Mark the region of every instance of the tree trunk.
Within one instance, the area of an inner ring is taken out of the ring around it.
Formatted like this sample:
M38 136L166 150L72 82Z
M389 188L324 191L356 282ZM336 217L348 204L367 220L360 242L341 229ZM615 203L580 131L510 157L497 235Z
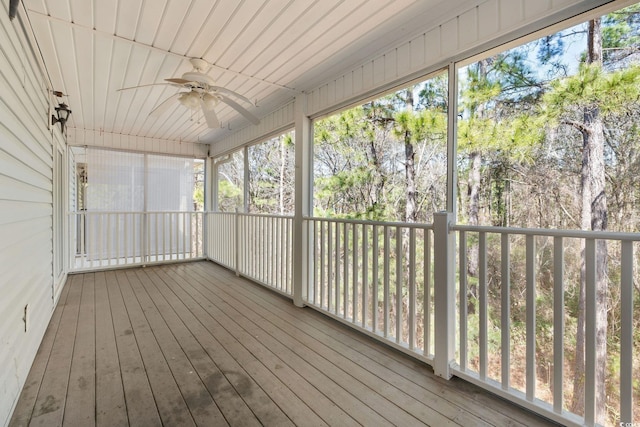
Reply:
M468 208L468 219L469 225L475 226L479 224L480 187L481 183L481 171L482 157L480 152L474 151L469 154L470 166L468 181L468 197L469 201ZM478 248L477 244L473 244L469 247L468 256L468 266L467 268L468 274L474 277L478 275Z
M415 153L412 138L411 130L407 128L404 133L405 163L405 187L406 195L405 218L405 222L410 223L415 223L417 219L416 185L415 184ZM406 91L406 99L405 97L407 111L413 112L414 102L412 88L408 88Z
M481 174L482 158L481 147L476 147L469 155L469 171L467 191L468 201L468 224L474 226L479 225ZM479 245L477 241L469 241L467 251L467 272L470 277L478 277L479 257ZM476 282L471 281L468 286L467 298L468 298L467 310L468 314L475 314L476 310L475 302L478 298ZM487 84L487 79L489 60L485 59L478 61L477 78L481 86ZM487 114L484 103L479 103L473 113L479 119L484 119Z
M583 143L581 178L582 199L581 216L582 229L600 231L607 229L607 205L605 189L606 179L605 173L604 146L605 141L603 124L598 105L592 105L584 109L582 133ZM606 424L606 389L605 385L607 336L607 242L599 239L596 244L596 354L596 421L601 424ZM586 282L586 267L583 253L578 308L578 317L576 339L576 355L574 377L574 391L570 409L577 414L584 413L585 346ZM588 42L588 64L602 65L602 44L600 26L600 20L589 21Z

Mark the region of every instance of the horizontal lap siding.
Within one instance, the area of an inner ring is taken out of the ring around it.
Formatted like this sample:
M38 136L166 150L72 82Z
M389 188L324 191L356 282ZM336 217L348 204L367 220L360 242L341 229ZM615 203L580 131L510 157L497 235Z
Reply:
M8 2L0 8L0 320L0 426L6 425L24 383L53 310L52 287L52 136L48 128L49 110L46 85L22 29L22 25L18 18L10 22L7 13ZM25 333L24 308L28 304L28 329Z

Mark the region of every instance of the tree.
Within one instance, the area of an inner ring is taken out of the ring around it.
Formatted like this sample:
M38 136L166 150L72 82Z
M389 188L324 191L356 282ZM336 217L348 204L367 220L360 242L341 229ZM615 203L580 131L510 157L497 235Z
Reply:
M546 114L557 120L560 125L568 126L581 134L582 144L582 160L580 172L581 208L581 229L599 231L607 229L608 215L606 188L605 130L604 117L622 109L625 103L637 99L639 70L636 66L617 71L606 72L603 68L603 51L601 19L589 21L587 39L588 47L584 63L580 67L576 75L554 82L551 90L545 97ZM602 423L606 420L605 365L607 357L607 314L608 304L607 249L606 241L598 240L596 244L596 354L597 366L596 387L598 391L596 413L598 422ZM586 274L583 255L583 262L578 301L578 319L576 337L576 351L574 371L574 389L571 410L576 413L584 412L585 345L585 312Z

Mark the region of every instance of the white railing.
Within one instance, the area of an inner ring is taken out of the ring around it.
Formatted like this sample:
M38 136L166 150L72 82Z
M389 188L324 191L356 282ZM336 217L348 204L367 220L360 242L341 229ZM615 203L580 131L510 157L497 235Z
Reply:
M639 393L637 384L634 391L633 379L638 377L638 367L633 367L634 351L638 357L633 338L633 291L638 252L633 250L640 240L640 234L489 227L453 226L458 242L458 349L454 374L480 385L560 422L581 425L594 425L600 415L596 413L598 390L604 390L608 400L607 404L615 422L630 423L634 422L633 397ZM582 273L586 282L585 326L585 344L584 413L574 414L569 411L564 395L573 389L573 378L567 378L566 369L575 360L575 342L566 342L565 337L569 327L576 331L577 295L565 296L569 287L577 293ZM608 278L607 317L619 320L619 343L608 351L611 360L619 359L618 366L610 366L606 360L598 360L596 351L597 313L596 281L597 247L606 241ZM477 273L469 274L470 255L477 250ZM604 384L598 383L596 370L608 372ZM611 407L611 393L617 394L618 407ZM547 341L545 348L553 348L551 352L540 352L541 341Z
M383 340L402 350L408 350L430 362L433 358L433 349L432 226L401 223L389 223L341 219L309 218L306 222L306 228L312 247L306 303Z
M634 338L633 321L640 313L634 312L633 297L634 278L640 275L636 268L640 234L490 227L440 226L318 218L307 218L305 228L311 249L305 303L431 364L438 374L439 366L451 366L450 373L466 379L561 423L577 425L594 425L600 416L596 412L597 390L607 389L608 420L634 421L633 400L640 390L633 382L640 370L632 361L640 356ZM566 399L573 387L573 379L566 373L575 358L575 342L566 342L568 321L575 337L577 296L565 297L568 288L577 291L583 267L586 282L584 412L573 414ZM596 280L597 246L603 247L608 246L608 316L619 320L620 335L619 344L609 349L609 360L619 360L614 367L596 357L596 332L597 318ZM438 314L435 304L437 293L448 296L456 315ZM440 337L450 331L453 346L445 338L438 352L435 330ZM597 369L607 371L606 384L598 384ZM544 339L553 351L541 351ZM617 407L611 408L612 394L616 395Z
M283 294L291 296L293 292L293 218L289 216L281 216L254 214L214 212L208 212L206 216L207 228L207 242L206 249L208 258L233 270L238 274L271 288Z
M84 211L69 213L70 244L69 271L79 271L187 260L204 259L203 244L203 212L185 212L181 211L159 212L89 212Z
M293 217L214 212L206 214L206 257L288 296L300 295L305 304L432 365L436 374L446 377L456 375L565 425L595 425L600 416L596 411L599 390L605 387L608 397L615 395L615 407L608 401L609 418L624 423L638 422L639 367L633 364L640 356L633 323L640 315L634 304L634 283L640 275L637 269L640 234L465 226L452 224L450 214L436 214L434 224L410 224L322 218L303 218L303 238L293 239ZM617 318L617 340L608 351L614 367L596 357L597 322L596 267L600 242L607 242L609 317ZM576 328L577 295L567 293L577 290L583 273L586 282L584 412L572 413L568 402L573 386L571 365L575 357L575 342L567 340L569 328ZM293 250L304 252L304 283L294 287ZM606 385L598 383L597 369L607 369ZM307 248L294 248L294 242L306 242Z

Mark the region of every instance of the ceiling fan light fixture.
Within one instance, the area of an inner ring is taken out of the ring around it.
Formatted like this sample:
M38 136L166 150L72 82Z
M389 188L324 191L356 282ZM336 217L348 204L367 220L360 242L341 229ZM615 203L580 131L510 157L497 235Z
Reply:
M178 100L182 105L186 107L191 109L195 109L200 108L199 101L200 97L194 90L189 92L184 92L179 95Z
M211 110L220 102L220 98L217 96L213 95L209 93L205 93L202 97L202 100L207 110Z

